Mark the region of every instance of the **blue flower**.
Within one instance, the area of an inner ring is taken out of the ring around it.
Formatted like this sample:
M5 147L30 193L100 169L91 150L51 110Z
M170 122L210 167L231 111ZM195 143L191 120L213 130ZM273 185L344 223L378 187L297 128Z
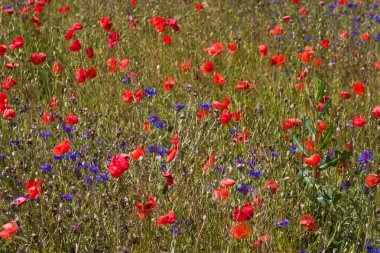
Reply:
M55 166L49 163L45 163L44 165L40 167L40 170L43 171L49 171Z
M75 128L72 126L65 124L63 124L62 127L63 131L67 133L69 133L73 131L74 131Z
M148 151L149 153L153 153L156 152L157 149L156 146L152 145L153 146L148 147Z
M375 39L374 37L375 42L380 42L380 33L378 33L375 37ZM379 20L379 22L380 22L380 21Z
M97 174L99 170L99 168L97 167L91 167L90 170L90 172L94 173L92 174Z
M54 155L54 159L57 160L62 160L64 156L65 155L62 155L58 156Z
M73 151L75 152L69 152L66 156L66 160L76 160L76 159L79 155L77 151Z
M96 178L97 181L107 181L109 180L109 176L108 173L104 173L97 175Z
M296 145L291 145L293 146L288 147L288 149L291 153L295 153L297 148L296 149Z
M249 175L255 178L256 179L260 178L262 176L263 172L260 170L250 170L249 173Z
M158 155L161 155L162 156L166 154L167 153L167 149L164 148L160 146L159 147L158 145L157 150Z
M242 184L241 186L237 188L237 190L239 193L248 194L246 193L251 192L255 191L256 188L252 186L249 186L245 184Z
M372 153L372 151L370 150L363 150L363 151L359 156L358 160L359 164L364 165L366 167L369 162L373 160Z
M167 124L160 120L155 122L154 121L154 126L157 128L164 128L166 125Z
M92 184L94 180L93 179L90 175L86 175L84 179L83 180L84 183L88 184Z
M67 201L71 201L73 197L74 196L70 193L66 194L64 194L60 196L61 200Z
M208 110L212 108L212 104L210 103L200 103L200 107L205 110Z
M180 103L176 103L173 107L176 111L181 111L185 106L185 105Z
M144 88L144 92L147 94L145 95L152 96L157 94L157 90L156 89L152 89L146 88L145 90Z
M226 173L225 172L225 168L222 166L216 166L215 169L216 172L220 172L222 174Z
M42 133L41 134L43 138L47 138L51 136L53 134L49 131L46 131Z

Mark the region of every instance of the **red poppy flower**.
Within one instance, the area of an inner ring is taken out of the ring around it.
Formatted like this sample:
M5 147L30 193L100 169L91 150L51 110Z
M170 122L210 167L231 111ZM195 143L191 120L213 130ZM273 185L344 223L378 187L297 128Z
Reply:
M138 2L137 0L130 0L130 4L133 6L136 6Z
M92 79L96 77L97 75L97 69L92 67L91 67L86 70L85 71L86 78Z
M57 103L55 98L53 96L49 102L49 106L50 106L55 109L59 108L59 105Z
M249 132L247 131L243 132L241 132L233 135L232 137L232 141L238 144L244 143L248 140L249 134ZM232 115L231 113L230 115Z
M223 76L221 74L217 73L215 73L213 77L214 84L219 85L223 85L225 84L225 80Z
M114 32L110 33L110 34L108 38L108 47L110 48L114 47L117 43L120 37L120 36L117 32Z
M234 54L236 52L237 48L237 44L233 42L229 42L231 43L228 43L227 48L229 54Z
M349 32L345 30L341 32L340 35L339 35L342 40L344 40L348 38L349 36Z
M33 53L31 57L28 60L28 62L32 62L33 64L38 65L42 63L46 60L46 55L43 53Z
M7 50L7 46L5 45L0 45L0 56L4 56Z
M86 50L86 54L88 59L92 59L94 55L94 51L93 48L89 47L91 48L87 48Z
M36 199L40 194L41 193L39 188L42 186L43 181L41 178L37 183L34 179L29 181L25 183L24 184L25 189L29 196L29 199Z
M128 67L129 63L129 59L125 58L119 62L119 68L120 72L124 72L127 67Z
M19 197L15 199L10 203L13 205L19 206L27 202L28 199L25 197Z
M169 77L165 79L164 82L163 87L164 91L170 91L174 86L176 82L172 77Z
M185 73L189 71L191 67L191 62L190 60L186 60L182 62L181 61L180 65L179 65L183 72L185 72Z
M285 54L281 54L283 55L275 56L271 56L270 61L270 65L272 66L276 65L280 66L284 66L286 63L286 61Z
M294 88L296 89L294 90L300 91L305 89L305 87L304 83L297 83L298 84L295 84Z
M71 113L72 114L69 114L65 117L64 122L69 125L74 125L78 123L78 119L77 116Z
M228 124L231 119L231 115L229 113L227 109L224 109L222 112L222 113L220 117L220 121L222 125Z
M213 101L212 106L212 108L217 109L224 109L228 108L229 104L230 106L230 101L228 97L224 97L224 103L222 103L218 101Z
M175 217L175 215L173 211L169 211L167 215L161 216L159 217L157 221L157 225L161 225L174 224L176 220Z
M285 120L281 123L280 127L284 130L287 131L293 128L293 127L297 127L302 125L303 124L302 120L301 120L297 118L291 118L289 119L283 119Z
M141 101L146 95L144 90L140 89L136 89L134 92L133 96L137 102Z
M278 185L273 181L266 181L264 184L264 188L265 192L269 192L276 193L278 190Z
M231 179L227 178L223 179L220 183L219 186L224 187L229 187L234 185L235 183L235 181Z
M351 96L349 92L344 91L340 91L339 96L344 99L349 99Z
M129 167L128 156L127 154L119 154L115 156L114 156L111 161L107 168L108 171L113 178L118 178L121 176L124 171L128 170Z
M215 190L214 193L215 197L220 199L225 200L228 198L229 194L228 190L225 188L219 188Z
M244 224L238 224L240 225L233 226L231 229L231 233L233 234L233 238L235 239L239 239L244 238L250 235L252 231L250 227L248 225Z
M256 88L256 85L252 82L248 80L244 80L244 81L239 80L237 85L235 85L235 89L238 90L246 90Z
M24 41L22 37L23 36L19 36L15 38L12 43L9 47L10 49L14 50L18 48L19 48L24 45Z
M4 93L0 92L0 103L4 103L8 100L8 96Z
M380 70L380 61L375 61L377 62L374 62L373 66L375 70Z
M166 25L169 25L172 30L176 32L180 31L179 30L179 27L177 23L177 20L173 18L167 18L165 21Z
M239 111L235 111L230 114L232 120L239 121L241 121L243 118L243 113Z
M58 60L56 60L53 65L53 69L52 67L53 73L57 75L62 74L63 70L63 64L62 66Z
M109 68L108 70L110 74L113 74L117 69L117 62L115 58L113 57L111 57L111 58L107 60L106 64Z
M179 142L178 134L176 133L172 138L170 141L175 147L177 147Z
M175 159L177 153L178 147L175 147L171 149L167 152L167 155L166 162L170 162L170 161L174 160L174 157Z
M170 46L171 44L171 37L170 36L166 34L166 35L163 36L162 41L166 44Z
M140 219L144 219L150 212L153 208L155 208L156 203L155 202L153 197L151 196L150 196L145 204L141 203L141 202L136 204L136 208L138 209L138 215Z
M310 227L313 231L317 231L317 228L315 224L314 223L314 218L308 215L304 214L301 218L300 223L301 225L305 225L304 228L304 232L308 230Z
M314 154L307 158L306 156L304 159L304 164L305 164L309 165L313 167L317 167L318 166L321 159L320 155L318 154Z
M365 41L366 41L370 40L371 36L370 37L369 33L366 33L358 37L362 40Z
M365 88L362 82L357 82L350 87L355 93L359 95L363 95L365 91Z
M312 53L308 51L305 51L303 52L299 54L298 53L298 57L301 61L305 62L309 62L314 56L314 53Z
M268 47L266 44L262 44L264 45L259 45L258 48L260 53L262 57L265 57L267 55Z
M132 103L133 101L134 94L130 91L127 90L123 92L122 97L122 101L126 103Z
M368 187L373 187L379 184L380 184L380 173L379 175L373 174L371 174L366 177L365 182Z
M206 116L209 116L210 114L211 113L207 110L201 108L197 113L197 115L196 115L198 119L202 119Z
M203 51L208 53L211 56L213 56L221 54L224 47L222 43L218 42L214 42L216 43L213 43L210 47L206 48L203 49Z
M325 131L327 127L327 123L324 121L318 121L317 123L317 127L318 131Z
M213 154L212 153L209 157L209 158L206 162L203 167L203 171L207 171L208 170L212 167L213 167L213 166L215 162L215 155Z
M4 110L3 113L3 119L7 120L6 119L15 117L16 114L14 110L10 108L8 108Z
M166 178L166 182L168 186L169 184L169 186L173 184L174 182L173 177L171 173L167 171L163 171L162 174L162 176Z
M65 13L69 11L70 10L70 6L65 6L63 7L59 7L57 11L59 12L57 13Z
M49 112L44 112L43 117L42 115L41 121L46 124L52 122L54 122L55 119L53 115Z
M305 16L309 14L308 10L306 8L302 7L301 6L298 10L299 13Z
M377 118L380 118L380 106L376 106L372 109L371 114L371 115Z
M129 157L133 160L137 160L141 157L145 155L145 150L142 149L140 145L137 148L129 154Z
M338 0L338 4L341 5L345 5L346 4L346 0Z
M355 116L352 120L352 124L357 127L361 128L362 127L366 124L365 118L361 115L357 116Z
M271 30L270 29L270 34L273 35L282 35L284 33L284 29L283 31L277 23L274 28Z
M145 131L148 133L150 133L152 130L150 123L147 119L145 119L143 125L144 132Z
M196 13L197 12L199 12L204 9L203 5L199 2L197 2L195 6Z
M70 148L70 144L69 140L65 140L63 141L54 147L52 151L55 154L53 155L59 156L68 152L69 152Z
M307 151L312 152L314 152L315 148L315 144L313 140L311 139L308 140L303 142L303 146L305 147Z
M81 68L77 70L75 76L76 81L79 83L83 83L85 82L87 77L86 76L86 71L82 68Z
M203 74L205 74L209 73L214 72L215 69L211 61L207 60L204 64L204 65L200 67L200 71L201 70Z
M320 46L324 48L328 48L330 44L330 40L329 39L325 39L320 42Z
M3 80L2 84L2 88L4 91L8 91L9 90L14 86L15 86L17 82L9 77L7 77Z
M99 22L100 26L107 32L109 32L110 31L112 27L112 23L110 21L108 17L100 17Z
M317 67L319 67L320 66L322 62L321 63L321 59L316 59L318 60L314 60L312 63L312 66Z
M233 211L233 216L232 220L236 222L239 222L246 221L252 218L254 214L253 209L253 207L251 203L247 203L240 209L240 211L238 206L235 206L234 210Z
M81 45L78 39L77 39L69 46L69 50L72 52L76 53L80 51L81 47Z
M260 247L261 243L265 243L269 241L269 235L265 234L265 235L258 237L258 239L254 242L250 244L250 246L256 248Z
M288 23L290 21L291 17L292 16L284 16L283 18L283 22L286 23Z
M10 222L6 224L2 225L3 231L0 232L0 237L7 240L12 239L14 233L18 231L18 228L14 222Z

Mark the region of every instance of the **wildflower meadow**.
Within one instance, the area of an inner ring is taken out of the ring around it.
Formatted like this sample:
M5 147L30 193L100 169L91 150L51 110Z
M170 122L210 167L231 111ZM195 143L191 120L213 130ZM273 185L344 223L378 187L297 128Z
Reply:
M380 0L205 0L201 1L183 0L44 0L4 1L0 1L0 212L0 252L95 252L210 252L375 253L380 251Z

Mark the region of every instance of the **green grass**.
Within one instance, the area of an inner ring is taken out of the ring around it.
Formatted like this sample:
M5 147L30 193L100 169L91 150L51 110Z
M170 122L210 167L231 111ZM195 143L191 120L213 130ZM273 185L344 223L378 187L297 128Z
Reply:
M1 120L0 151L8 156L0 163L0 224L16 221L19 229L11 240L0 239L0 252L219 252L296 252L305 249L310 252L366 252L366 239L380 240L379 187L367 188L364 181L367 175L379 169L379 120L370 115L371 109L380 104L379 71L373 68L373 63L380 58L380 45L373 39L379 31L378 23L365 17L373 3L364 3L354 10L340 5L334 13L348 9L351 13L336 20L330 17L327 6L333 2L328 0L322 8L314 1L303 1L301 5L310 11L307 17L296 12L300 6L287 1L280 5L269 4L264 1L204 1L204 11L195 12L195 1L141 1L133 8L127 1L52 1L38 17L43 25L37 29L30 21L31 13L23 16L0 13L0 44L10 45L16 36L22 35L26 44L0 58L1 64L20 61L20 67L12 71L1 67L0 80L10 75L18 84L6 93L17 115L11 120ZM301 141L308 140L308 130L303 126L286 132L279 127L283 119L308 117L314 125L319 118L332 127L332 136L320 153L323 159L328 150L344 151L346 142L353 139L354 151L345 164L343 172L334 166L322 171L319 180L314 177L315 169L303 165L302 158L288 151L293 139L286 140L285 135L296 134ZM75 172L78 162L98 161L99 173L107 173L108 159L120 153L130 153L139 145L146 149L153 144L169 149L173 147L170 140L176 132L179 136L181 153L165 167L174 175L174 185L167 188L156 155L148 153L139 161L130 161L130 168L118 179L110 178L108 182L95 182L90 185L83 182L85 175L92 173L81 169ZM328 114L322 115L316 111L315 88L297 92L293 87L298 82L297 75L310 64L301 62L297 56L308 45L314 46L315 59L323 59L319 68L312 67L303 83L308 86L313 79L325 84L323 95L331 96L332 104ZM253 229L251 235L244 239L234 240L229 228L237 224L231 220L233 207L253 201L257 196L263 199L262 206L254 209L254 217L245 223ZM220 126L220 110L211 110L211 115L200 121L196 116L200 102L222 101L226 95L231 99L230 111L241 110L245 119ZM38 200L32 200L18 207L9 204L16 196L27 195L22 183L31 179L44 179L43 190ZM358 29L361 36L369 25L372 39L359 46L355 45L358 37L341 42L338 34L343 30L353 31L352 17L363 17ZM54 160L51 150L58 142L71 138L71 150L80 152L77 161ZM164 33L157 33L148 21L155 15L177 19L181 31L174 33L167 27ZM130 104L122 103L121 96L124 90L132 90L156 87L158 94ZM74 32L83 46L78 54L70 53L64 34L76 22L83 24L84 30ZM99 25L100 16L110 16L112 29L121 35L118 45L110 49L107 44L108 35ZM225 76L225 86L214 86L211 74L203 75L198 68L207 60L212 60L217 72ZM226 201L214 198L214 191L222 179L227 177L236 181ZM113 56L118 60L125 58L131 60L126 72L109 74L106 61ZM143 129L143 121L156 112L168 127L147 133ZM139 220L135 204L145 202L151 194L157 205L146 219ZM79 85L75 80L75 70L81 67L98 69L98 76ZM72 111L78 116L79 122L72 133L64 133L61 120ZM299 220L304 213L314 216L318 232L304 232ZM249 132L249 140L243 144L232 143L228 130L233 128ZM262 171L263 175L258 179L251 178L249 166L235 166L238 158L246 162L256 159L258 163L253 169ZM177 223L160 227L156 225L157 218L171 210L175 212ZM202 50L217 41L225 45L221 56L210 57ZM286 32L279 41L264 28L264 23L279 24ZM365 149L373 151L373 159L363 171L357 157ZM36 66L26 61L33 52L44 52L48 57L42 65ZM245 91L234 90L238 80L254 80L257 89ZM269 66L269 56L286 54L287 63L285 67ZM362 129L346 126L354 116L362 114L368 122ZM257 250L250 246L260 235L269 234L270 241ZM367 91L360 97L350 90L350 85L361 80ZM274 180L280 188L274 195L263 190L264 181ZM41 123L41 114L49 110L56 116L55 122L45 125ZM171 92L163 92L162 85L166 77L172 77L177 81ZM217 155L215 164L207 173L201 170L211 153ZM51 69L57 58L65 68L61 75L55 75ZM243 184L252 185L257 189L247 194L238 193L237 187ZM191 61L192 69L185 74L179 67L179 63L187 59ZM261 58L257 46L266 43L269 47L267 58ZM140 20L137 29L129 30L128 15ZM226 46L228 42L237 42L237 52L229 56ZM289 227L276 229L275 221L289 218ZM47 103L55 96L60 106L58 110L50 110ZM121 82L125 75L134 72L138 74L128 85ZM322 49L318 42L327 37L332 41L329 49ZM51 173L41 172L40 167L45 163L55 164ZM94 47L95 57L88 61L85 52L86 47ZM350 91L352 98L345 101L339 97L340 90ZM68 13L60 14L55 11L66 3L72 8ZM169 46L161 41L163 34L171 35L173 45ZM61 201L60 196L66 193L73 193L72 201ZM178 113L172 108L175 103L185 104L185 108ZM21 147L13 147L10 142L16 139L21 139ZM285 25L281 20L284 15L291 15L291 21ZM347 180L351 186L342 191L339 186ZM225 173L216 172L214 166L224 166ZM169 231L174 226L182 232L174 235ZM40 133L51 131L52 137L43 138ZM313 36L315 41L305 41L304 35ZM27 104L30 109L23 113L19 108ZM277 157L270 157L270 151L279 152ZM82 140L86 131L93 134ZM333 64L335 52L340 58ZM76 91L76 100L69 100Z

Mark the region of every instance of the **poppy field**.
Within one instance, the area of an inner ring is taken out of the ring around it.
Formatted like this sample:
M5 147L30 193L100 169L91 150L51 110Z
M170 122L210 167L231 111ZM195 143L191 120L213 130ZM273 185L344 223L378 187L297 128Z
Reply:
M24 1L2 1L0 8L0 193L0 252L327 252L380 252L380 1L340 0L265 0L261 1L219 0L196 1L184 0L135 0L85 1L28 0Z

